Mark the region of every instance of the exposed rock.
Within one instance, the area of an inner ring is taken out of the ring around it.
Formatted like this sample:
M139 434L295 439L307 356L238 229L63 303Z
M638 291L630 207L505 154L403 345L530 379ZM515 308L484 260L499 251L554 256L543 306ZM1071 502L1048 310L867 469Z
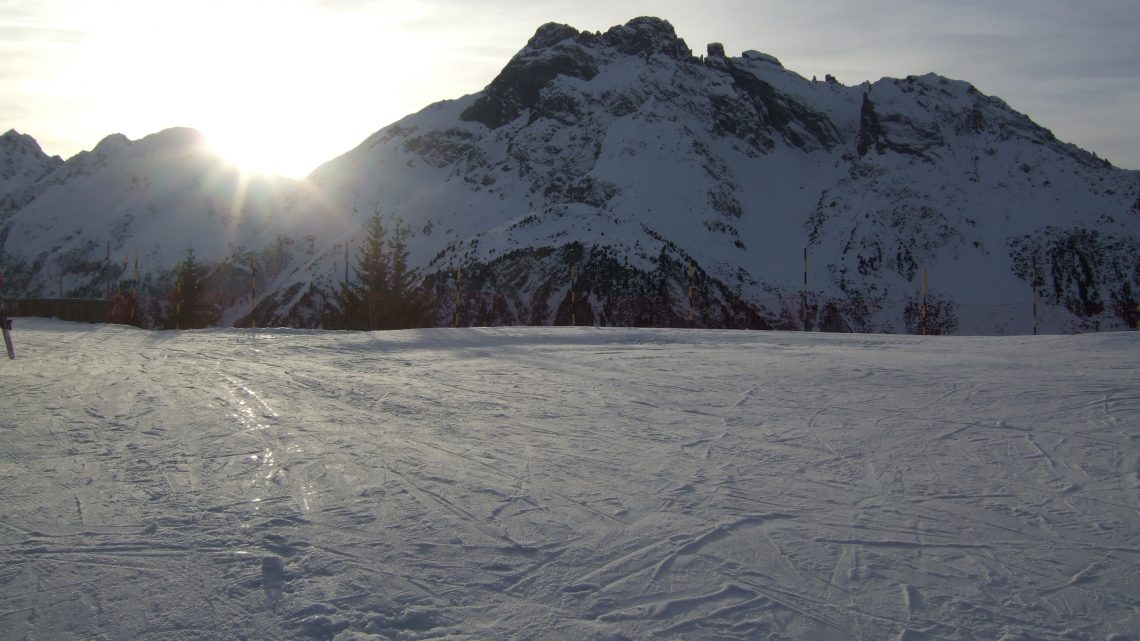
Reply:
M629 21L625 25L612 27L602 35L602 43L615 48L621 53L646 57L656 54L661 54L677 60L686 60L692 57L692 52L683 39L678 38L673 27L668 21L652 17L640 17Z
M479 122L494 130L512 121L525 111L536 106L540 91L552 80L560 75L587 80L592 79L598 72L596 65L580 46L567 43L558 40L557 47L535 50L526 50L511 60L484 92L461 116L462 120Z
M525 49L543 49L548 48L564 40L574 38L579 35L579 31L568 25L551 22L543 25L537 29L535 34L527 43Z
M773 86L747 71L728 61L727 69L736 87L755 110L755 118L781 133L793 146L806 149L818 148L830 149L841 141L841 136L837 128L824 113L815 110L808 105L776 90Z
M743 58L751 62L757 62L769 64L783 69L782 63L774 56L754 50L747 50L742 53Z

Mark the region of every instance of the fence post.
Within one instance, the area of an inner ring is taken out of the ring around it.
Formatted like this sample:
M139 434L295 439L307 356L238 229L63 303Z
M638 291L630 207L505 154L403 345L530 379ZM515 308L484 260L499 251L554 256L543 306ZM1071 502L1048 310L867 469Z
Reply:
M687 268L688 284L687 290L689 309L689 317L690 327L692 326L695 320L695 316L693 302L693 295L694 291L693 282L694 269L692 261L689 259Z
M454 311L453 324L455 328L458 328L460 316L459 313L461 297L460 289L461 285L461 268L457 268L455 274L455 307Z
M803 280L802 303L803 331L808 331L808 304L807 300L808 276L808 252L807 247L804 247L803 252Z
M348 303L349 299L349 246L352 239L346 239L344 248L345 268L343 286L343 298L344 304L342 310L343 329L348 330L350 326L349 314L350 312Z
M134 258L134 266L132 286L131 305L130 316L131 324L134 325L136 316L136 310L138 303L138 290L139 278L138 255L138 251L136 248Z
M254 314L256 299L256 287L257 283L256 279L257 267L256 255L255 254L251 256L251 290L250 313L250 328L256 328L256 322Z
M921 324L922 330L921 332L923 336L927 336L927 277L926 268L923 268L922 275L922 311Z
M1035 267L1031 273L1032 306L1032 325L1033 335L1036 336L1038 332L1037 305L1036 289L1035 285L1036 277Z
M573 266L571 272L570 295L571 293L571 326L576 326L576 292L575 288L576 276L576 266Z

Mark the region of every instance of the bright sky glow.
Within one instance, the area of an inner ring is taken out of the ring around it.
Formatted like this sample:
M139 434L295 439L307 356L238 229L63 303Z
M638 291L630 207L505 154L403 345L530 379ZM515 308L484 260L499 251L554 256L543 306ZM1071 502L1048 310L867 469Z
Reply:
M846 84L931 71L975 83L983 92L999 96L1057 135L1126 167L1140 169L1140 4L1127 0L1079 4L1061 0L1012 0L998 4L983 1L823 0L808 4L732 0L593 3L507 0L471 4L450 0L194 0L120 0L97 3L81 0L0 0L0 131L12 128L35 137L48 153L69 157L117 131L135 139L175 125L199 128L218 151L245 168L300 176L351 148L379 128L437 101L481 90L543 22L558 21L586 30L604 30L641 14L667 18L697 54L711 41L723 42L730 56L752 48L778 56L787 68L808 77L830 73Z
M113 123L132 130L131 138L179 124L200 129L217 150L243 167L303 176L317 163L332 158L389 120L402 116L390 88L414 85L415 66L394 64L412 46L410 33L400 22L415 18L414 13L318 11L299 1L199 2L172 10L171 3L129 0L115 3L113 11L91 16L83 55L69 58L56 83L57 93L85 100L83 119L93 123ZM109 131L92 132L98 138Z

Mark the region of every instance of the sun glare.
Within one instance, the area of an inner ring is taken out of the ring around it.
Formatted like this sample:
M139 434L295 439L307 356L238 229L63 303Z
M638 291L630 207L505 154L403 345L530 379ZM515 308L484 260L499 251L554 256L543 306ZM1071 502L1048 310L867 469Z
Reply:
M411 26L419 17L413 8L368 13L340 11L302 0L242 1L202 0L172 16L163 4L140 0L122 0L112 10L93 18L98 24L89 52L64 80L87 88L86 94L101 96L83 107L94 121L130 123L117 130L137 138L175 125L200 129L218 155L247 172L274 173L299 177L354 146L371 133L415 109L404 107L391 88L422 82L423 71L401 63L409 51L420 48L432 53L432 43L417 41Z
M248 123L233 130L227 127L203 130L210 148L228 163L249 174L277 174L297 178L304 177L313 167L314 153L302 146L288 147L294 141L287 130L276 130L253 123Z

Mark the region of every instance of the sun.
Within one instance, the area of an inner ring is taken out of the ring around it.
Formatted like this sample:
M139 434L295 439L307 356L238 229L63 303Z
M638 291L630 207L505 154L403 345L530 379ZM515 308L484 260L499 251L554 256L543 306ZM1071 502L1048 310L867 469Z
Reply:
M300 141L289 135L290 127L277 128L272 125L248 123L224 124L203 129L209 147L226 162L247 174L273 174L296 178L301 178L308 174L318 160L313 150L309 149Z
M83 13L93 33L82 57L57 81L85 97L80 104L88 120L109 123L109 130L139 137L171 127L188 127L201 131L216 154L247 173L270 173L299 178L360 143L367 135L428 103L405 100L404 92L435 83L434 75L405 62L412 51L418 61L436 60L438 68L445 68L446 46L416 30L428 10L417 3L378 3L366 9L345 9L350 3L316 3L311 0L202 0L171 17L167 4L144 0L120 0Z

